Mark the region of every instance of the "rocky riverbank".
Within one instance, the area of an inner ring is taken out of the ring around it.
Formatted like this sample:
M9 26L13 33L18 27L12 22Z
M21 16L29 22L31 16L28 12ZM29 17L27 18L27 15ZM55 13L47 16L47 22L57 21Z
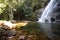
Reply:
M11 29L7 28L7 29L4 27L0 27L0 40L41 40L39 39L44 40L48 40L47 36L43 33L39 30L42 30L38 27L38 23L34 22L29 22L27 25L19 27L20 28L13 28Z

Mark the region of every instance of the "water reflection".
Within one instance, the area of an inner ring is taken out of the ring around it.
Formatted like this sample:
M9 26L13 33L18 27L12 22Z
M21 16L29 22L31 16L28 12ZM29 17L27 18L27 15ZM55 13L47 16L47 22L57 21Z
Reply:
M56 23L39 23L42 30L50 39L55 40L60 40L60 25Z

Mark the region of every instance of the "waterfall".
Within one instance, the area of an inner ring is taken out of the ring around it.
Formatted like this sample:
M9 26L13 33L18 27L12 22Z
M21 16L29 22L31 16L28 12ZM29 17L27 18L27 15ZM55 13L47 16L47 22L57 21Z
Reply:
M60 39L60 30L59 30L60 28L59 27L60 26L60 0L50 0L50 2L48 3L48 5L47 5L40 18L39 18L38 22L40 23L40 26L41 28L51 40L52 39L52 40L59 40ZM40 23L40 22L43 22L43 23ZM45 23L44 23L45 22ZM46 23L47 22L47 23Z
M44 11L38 21L39 22L47 22L51 23L51 17L55 16L56 17L55 15L57 14L52 12L55 11L57 9L59 2L56 2L59 0L50 0L50 1L46 7ZM53 20L54 22L54 19Z

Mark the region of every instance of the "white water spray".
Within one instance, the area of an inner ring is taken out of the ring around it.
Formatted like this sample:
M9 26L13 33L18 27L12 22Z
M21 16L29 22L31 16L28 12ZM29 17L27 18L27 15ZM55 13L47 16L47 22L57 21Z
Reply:
M50 19L52 14L51 12L57 7L57 5L56 0L50 0L49 4L48 4L43 13L41 17L40 17L38 22L44 22L48 20L49 23L51 23Z

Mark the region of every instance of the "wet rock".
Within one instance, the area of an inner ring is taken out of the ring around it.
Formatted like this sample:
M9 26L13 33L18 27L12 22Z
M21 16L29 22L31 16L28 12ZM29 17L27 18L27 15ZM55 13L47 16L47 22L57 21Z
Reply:
M55 22L55 18L51 18L51 20L50 18L51 22Z

